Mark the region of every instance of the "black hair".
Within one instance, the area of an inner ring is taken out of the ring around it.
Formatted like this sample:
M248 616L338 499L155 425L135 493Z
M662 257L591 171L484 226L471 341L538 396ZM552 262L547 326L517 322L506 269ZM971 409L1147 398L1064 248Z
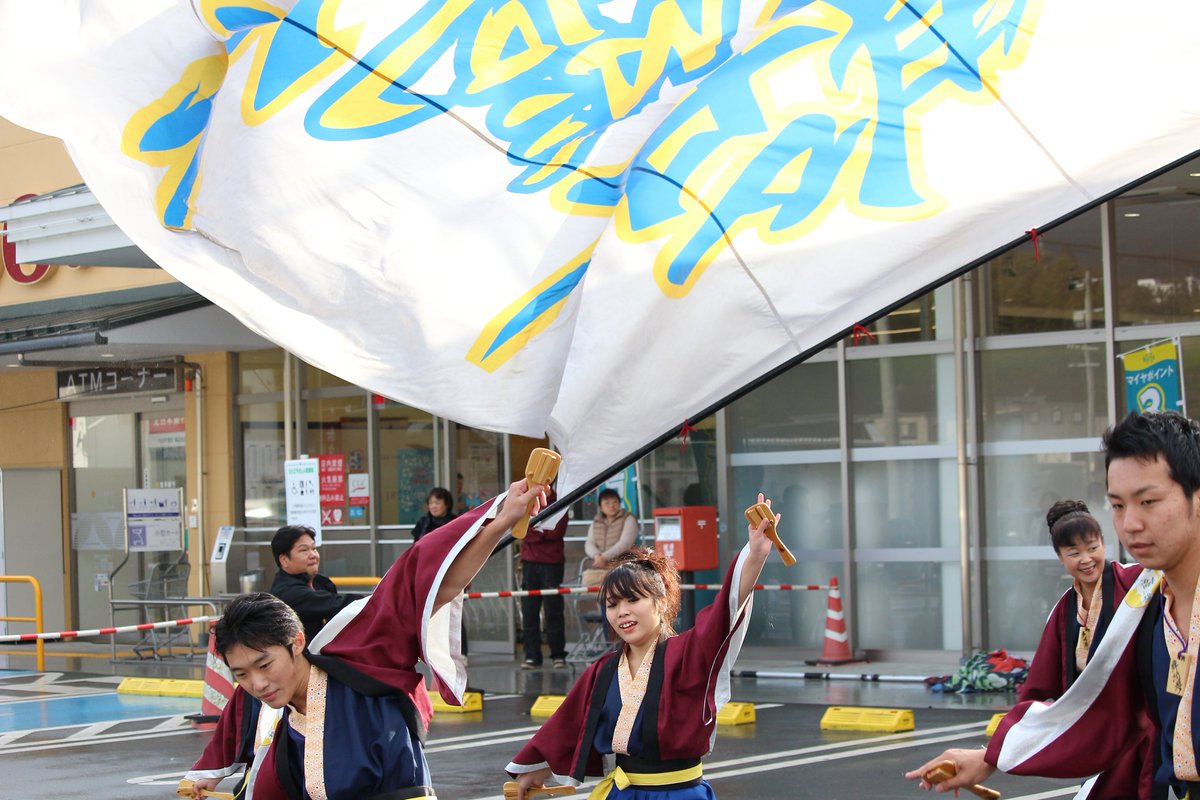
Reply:
M308 526L287 525L279 528L272 538L271 543L272 552L277 566L282 567L279 560L282 555L289 555L297 540L305 535L312 537L315 544L316 538L315 530Z
M601 490L598 496L598 502L610 497L620 500L620 494L614 488L609 487Z
M454 499L449 490L443 487L434 487L428 494L426 500L426 505L428 505L429 501L436 498L441 500L445 504L447 515L453 511Z
M290 647L303 630L301 622L293 609L273 595L266 593L240 595L230 604L214 627L215 649L223 660L230 647L241 645L256 651L263 651L272 646Z
M668 636L675 634L674 621L679 612L680 602L679 575L673 561L648 548L634 548L615 558L599 589L598 598L601 608L607 608L609 601L619 599L634 601L644 597L651 597L657 602L663 626L663 635Z
M1094 538L1102 539L1103 535L1099 522L1090 512L1086 504L1079 500L1062 500L1053 504L1047 513L1046 518L1052 544L1056 552L1073 545L1083 544Z
M1131 412L1131 413L1106 431L1102 439L1106 470L1114 459L1133 458L1149 462L1161 456L1167 465L1170 477L1181 486L1186 496L1191 498L1200 487L1200 425L1175 411Z

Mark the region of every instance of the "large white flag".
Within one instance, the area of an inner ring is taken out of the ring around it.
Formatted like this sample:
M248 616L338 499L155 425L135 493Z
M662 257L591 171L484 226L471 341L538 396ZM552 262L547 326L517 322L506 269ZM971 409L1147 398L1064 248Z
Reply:
M564 492L747 383L992 250L1200 147L1200 2L1091 0L662 0L299 0L75 0L10 1L0 18L0 116L63 138L87 183L120 227L165 269L269 338L323 369L398 400L480 427L550 437L565 452Z

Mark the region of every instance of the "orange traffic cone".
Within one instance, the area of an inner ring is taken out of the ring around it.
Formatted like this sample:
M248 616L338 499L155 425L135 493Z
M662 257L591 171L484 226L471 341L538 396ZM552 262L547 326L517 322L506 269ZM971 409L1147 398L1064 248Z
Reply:
M208 639L204 685L200 713L186 716L197 729L208 729L214 727L223 710L233 695L234 687L234 680L227 664L217 654L215 648L215 636L210 628Z
M818 660L805 662L812 665L838 665L852 663L862 663L865 659L855 658L850 649L848 632L837 578L833 577L830 582L822 656Z

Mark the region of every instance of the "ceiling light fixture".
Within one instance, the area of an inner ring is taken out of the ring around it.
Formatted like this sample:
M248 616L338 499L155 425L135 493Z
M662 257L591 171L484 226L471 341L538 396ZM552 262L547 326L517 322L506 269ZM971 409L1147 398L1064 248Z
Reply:
M1141 216L1141 214L1137 212L1128 212L1123 214L1124 217L1129 218L1136 218Z

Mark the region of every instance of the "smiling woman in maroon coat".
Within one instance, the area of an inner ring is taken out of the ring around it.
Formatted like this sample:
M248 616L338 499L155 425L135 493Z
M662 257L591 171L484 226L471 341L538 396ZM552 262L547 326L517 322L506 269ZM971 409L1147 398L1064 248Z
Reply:
M679 577L673 564L660 554L639 548L618 557L601 584L599 599L618 638L614 648L594 662L575 683L563 704L508 765L507 771L518 778L520 800L530 788L542 786L552 776L558 784L580 785L587 775L608 775L589 796L590 800L642 800L670 795L675 800L713 800L712 789L702 775L701 758L712 750L717 710L729 699L729 669L741 648L755 584L773 544L765 534L768 519L748 530L748 542L730 568L715 601L697 614L693 629L675 635L672 625L679 606ZM615 769L608 770L602 763L615 757Z
M1113 615L1127 592L1142 571L1141 565L1125 565L1107 560L1101 527L1084 502L1077 500L1062 500L1049 509L1046 519L1052 546L1074 584L1062 596L1049 616L1026 680L1018 690L1018 701L1052 701L1060 698L1075 681L1103 637ZM1124 800L1149 796L1150 772L1142 768L1150 763L1150 740L1147 736L1139 747L1131 748L1120 761L1098 776L1086 796L1091 800Z

